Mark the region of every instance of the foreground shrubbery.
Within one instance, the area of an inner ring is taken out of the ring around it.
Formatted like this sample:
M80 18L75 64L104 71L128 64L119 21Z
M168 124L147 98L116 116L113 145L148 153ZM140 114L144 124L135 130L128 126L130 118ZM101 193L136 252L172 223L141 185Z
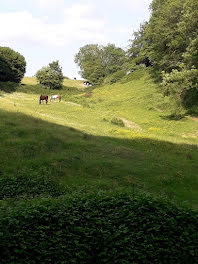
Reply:
M19 201L12 204L9 199L1 202L0 219L0 235L1 263L81 263L126 263L198 263L198 214L192 211L186 209L178 208L161 200L155 200L149 196L143 195L113 194L104 193L100 194L82 194L82 193L56 199L43 199L24 201Z

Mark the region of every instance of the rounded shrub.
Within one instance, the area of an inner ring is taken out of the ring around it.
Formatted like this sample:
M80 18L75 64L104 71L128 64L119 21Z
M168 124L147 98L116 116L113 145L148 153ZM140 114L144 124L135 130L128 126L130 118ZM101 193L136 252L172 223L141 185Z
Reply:
M8 47L0 47L0 82L7 82L7 81L19 83L21 81L24 76L26 69L26 62L24 57L19 53L15 51Z
M62 67L60 66L58 61L53 61L52 63L48 63L50 64L46 67L41 68L36 74L36 77L40 84L44 86L43 87L50 89L62 89L63 85L64 77L62 71Z
M122 119L115 117L114 116L111 120L111 123L118 126L122 127L126 126L125 125Z

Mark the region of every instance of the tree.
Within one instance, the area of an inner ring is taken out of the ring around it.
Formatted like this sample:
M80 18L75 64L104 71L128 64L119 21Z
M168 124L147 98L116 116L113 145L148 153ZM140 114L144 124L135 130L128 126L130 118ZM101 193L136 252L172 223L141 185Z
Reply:
M105 69L102 62L102 47L97 44L90 44L84 46L80 48L80 50L75 56L75 63L79 66L81 71L78 73L80 73L82 77L95 84L100 84L105 76Z
M109 44L105 47L103 47L102 57L102 61L104 66L106 70L106 75L109 75L121 70L123 65L126 61L126 54L124 50L118 47L117 47L113 44Z
M19 83L22 79L24 76L26 69L26 62L24 57L19 53L15 51L8 47L0 47L0 81L5 82L9 81Z
M116 46L112 44L108 44L105 48L104 46L100 46L97 44L89 44L91 45L86 45L80 48L80 50L75 56L75 62L80 68L80 73L82 77L95 84L101 84L106 76L114 73L117 71L122 69L122 65L123 65L126 59L125 55L125 51L120 48L114 47Z
M186 70L188 69L184 69L180 71L174 70L170 73L163 73L163 78L162 85L164 93L164 95L169 96L175 101L177 106L176 108L179 107L183 106L185 107L192 106L198 98L198 70L196 69Z
M170 73L172 69L178 69L179 67L178 63L182 61L182 55L185 50L185 46L181 40L182 37L178 29L180 20L182 16L184 0L153 0L151 7L151 11L152 11L150 20L146 29L146 38L149 39L148 54L151 60L153 65L156 69L160 71L164 70Z
M197 103L198 97L198 20L198 0L153 0L151 7L151 17L145 32L146 38L150 40L147 48L149 57L152 61L153 66L158 72L162 72L162 89L165 95L172 97L178 107L187 107Z
M62 71L62 67L60 66L58 61L54 61L51 63L49 63L49 66L41 68L36 74L36 77L40 83L41 84L45 87L51 89L61 89L63 84L64 77Z
M148 55L148 51L147 51L149 43L149 39L146 39L146 29L148 25L148 22L144 22L146 23L140 24L139 30L133 33L133 39L129 40L130 42L129 49L128 47L127 54L128 58L131 62L136 64L137 65L141 64L145 64L146 67L151 66L151 62L149 59Z

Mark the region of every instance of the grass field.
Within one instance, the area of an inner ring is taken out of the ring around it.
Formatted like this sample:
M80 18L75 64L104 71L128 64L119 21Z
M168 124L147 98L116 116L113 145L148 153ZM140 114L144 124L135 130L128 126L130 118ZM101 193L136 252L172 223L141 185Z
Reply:
M37 84L35 78L24 78L22 85L0 84L0 174L7 177L14 175L29 175L42 174L54 179L67 187L103 190L116 189L138 189L164 195L171 199L181 202L198 209L198 198L197 194L198 186L198 122L188 117L176 121L170 118L170 105L167 99L162 97L158 86L152 82L148 71L143 70L134 73L127 77L119 83L96 88L92 90L84 88L81 81L64 80L64 89L60 91L62 98L61 103L55 102L39 105L39 95L44 93L50 95L58 92L45 90Z

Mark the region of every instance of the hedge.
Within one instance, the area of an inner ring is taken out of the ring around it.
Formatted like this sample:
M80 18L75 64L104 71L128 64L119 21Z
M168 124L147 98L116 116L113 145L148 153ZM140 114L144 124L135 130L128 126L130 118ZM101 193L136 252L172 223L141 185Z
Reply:
M19 201L13 202L9 200L1 201L0 214L0 239L1 263L12 264L54 263L59 264L72 263L87 264L100 263L127 264L138 263L167 263L189 263L198 263L198 213L166 202L161 199L155 199L147 195L131 195L124 193L119 193L115 194L109 193L88 194L74 193L74 194L62 197L55 198L43 198Z

